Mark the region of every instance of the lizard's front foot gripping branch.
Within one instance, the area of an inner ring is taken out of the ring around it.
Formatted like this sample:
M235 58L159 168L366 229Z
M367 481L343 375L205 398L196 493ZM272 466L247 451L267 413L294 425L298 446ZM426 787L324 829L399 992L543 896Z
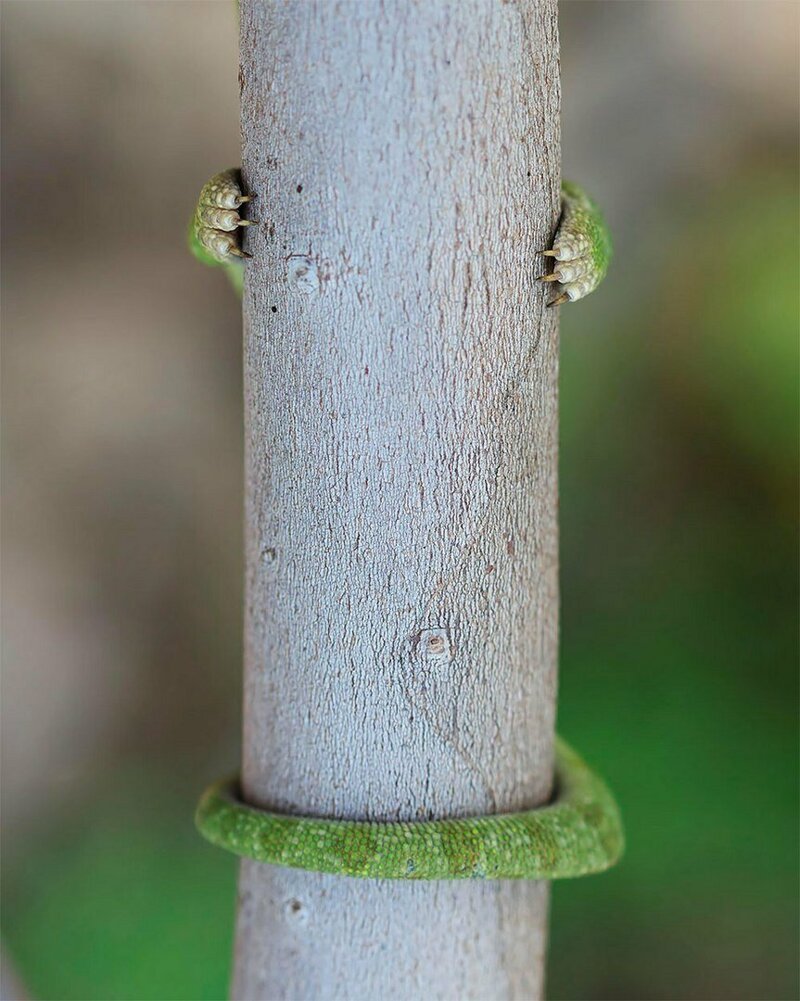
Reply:
M558 282L561 286L561 293L547 305L551 307L582 298L594 291L603 279L607 271L612 252L610 233L597 206L581 187L569 181L563 181L561 190L562 214L553 242L552 248L541 252L544 256L554 257L556 261L554 272L539 277L541 282Z
M240 856L287 867L365 878L421 880L474 878L483 879L554 879L598 873L614 865L624 850L624 837L618 808L610 791L567 744L557 738L555 796L550 803L542 808L515 813L419 822L378 823L292 816L254 808L242 801L238 780L218 782L204 793L195 815L198 828L209 841Z
M242 191L241 172L237 169L229 169L213 176L202 188L191 224L189 234L190 248L203 263L229 265L252 256L242 250L238 228L256 225L257 221L240 218L239 210L243 205L251 201L252 197Z

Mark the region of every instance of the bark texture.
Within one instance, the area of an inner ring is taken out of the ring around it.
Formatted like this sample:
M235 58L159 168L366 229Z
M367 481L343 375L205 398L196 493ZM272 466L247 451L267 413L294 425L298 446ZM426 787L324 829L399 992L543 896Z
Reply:
M243 173L262 224L249 233L245 294L246 584L243 786L250 802L289 812L382 820L459 816L532 807L546 800L551 787L558 620L557 459L557 310L544 311L545 291L534 282L559 215L559 75L556 1L267 2L243 0L241 11ZM233 993L236 998L533 998L541 996L548 893L546 885L519 883L396 883L353 880L244 862L241 871Z

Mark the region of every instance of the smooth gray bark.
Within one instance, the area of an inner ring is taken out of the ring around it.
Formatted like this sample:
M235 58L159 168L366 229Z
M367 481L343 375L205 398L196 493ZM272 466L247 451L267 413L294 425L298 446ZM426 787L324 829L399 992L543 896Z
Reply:
M534 281L559 214L559 73L556 1L506 3L495 0L244 3L241 12L243 171L262 225L250 231L245 297L246 581L243 787L249 801L280 810L331 817L387 820L457 816L527 808L545 801L551 789L557 646L557 310L544 311L545 291ZM244 862L241 871L233 993L236 998L536 998L542 994L548 886L528 883L400 883L354 880Z

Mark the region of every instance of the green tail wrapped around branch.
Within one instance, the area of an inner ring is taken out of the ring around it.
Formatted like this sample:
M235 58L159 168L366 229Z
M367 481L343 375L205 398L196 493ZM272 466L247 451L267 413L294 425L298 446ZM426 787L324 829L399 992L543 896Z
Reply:
M236 779L213 784L203 795L196 813L197 828L209 841L240 856L277 865L362 878L418 880L463 879L551 879L575 877L603 871L618 862L625 845L619 810L607 786L563 740L556 738L556 789L553 801L541 808L508 814L414 822L378 823L292 816L257 809L242 802Z

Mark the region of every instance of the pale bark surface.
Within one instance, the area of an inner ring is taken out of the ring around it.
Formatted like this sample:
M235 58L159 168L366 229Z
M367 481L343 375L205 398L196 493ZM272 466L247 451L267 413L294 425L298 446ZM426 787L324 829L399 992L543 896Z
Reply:
M559 73L555 2L297 2L273 4L244 0L241 12L243 171L262 225L251 232L245 296L246 554L244 789L249 801L289 812L382 820L460 816L530 807L548 799L551 783L557 647L557 310L544 311L545 293L534 281L559 214ZM529 883L395 883L354 880L243 863L233 991L236 998L534 998L541 995L548 887Z

